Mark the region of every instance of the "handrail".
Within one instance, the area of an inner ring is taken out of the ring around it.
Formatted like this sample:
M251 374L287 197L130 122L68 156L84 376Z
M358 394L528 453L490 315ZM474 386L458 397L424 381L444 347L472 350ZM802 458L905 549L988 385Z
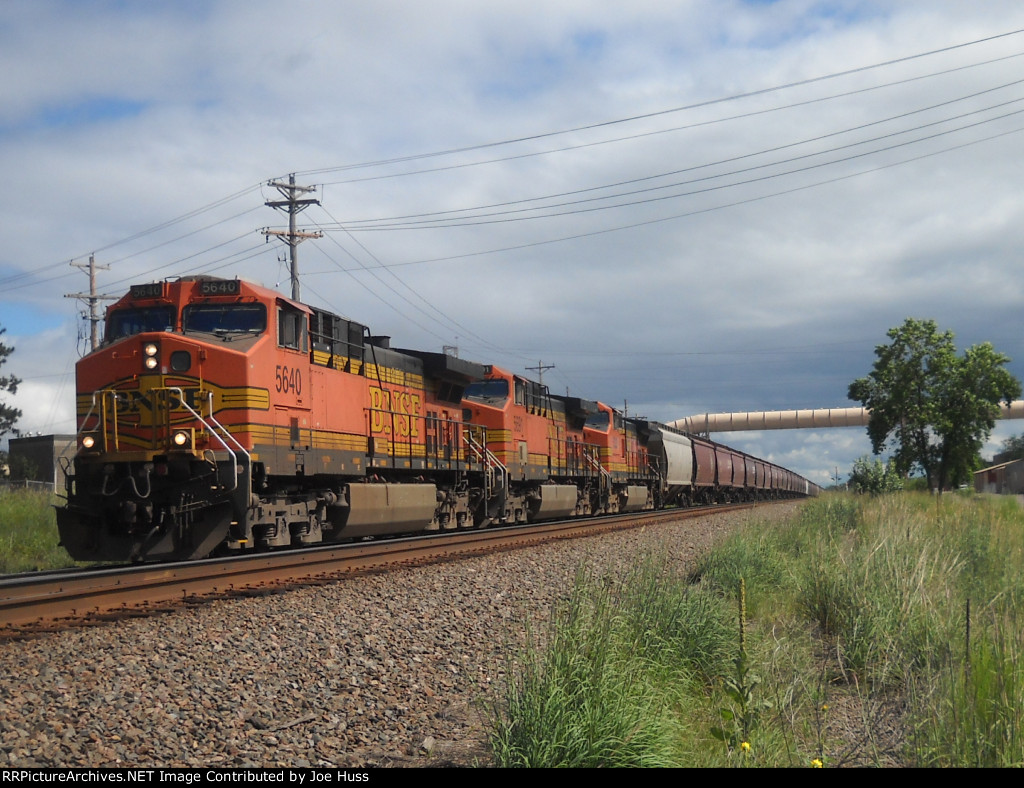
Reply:
M483 465L490 470L497 470L501 478L501 488L507 495L508 489L509 472L507 468L487 446L486 442L480 444L471 429L464 432L464 438L469 448ZM491 492L489 474L485 473L485 494L489 499Z
M231 434L229 430L220 423L214 416L213 397L213 392L208 392L208 399L210 410L208 418L212 423L222 431L248 459L251 459L249 453L241 443Z
M588 452L583 453L584 458L590 462L591 466L597 470L599 474L598 478L601 479L601 487L606 491L610 491L612 487L612 477L611 472L604 468L600 462L599 457L595 457L592 453Z
M247 450L214 415L213 391L208 393L209 415L205 417L187 402L181 387L159 387L150 390L161 393L164 397L172 393L177 395L177 403L197 420L212 438L217 441L230 456L232 461L232 485L229 491L233 492L238 489L238 457L239 453L245 456L247 464L251 464L251 455ZM100 389L93 393L91 406L83 418L76 436L76 441L85 431L98 430L102 432L104 451L109 451L108 434L112 427L113 433L114 452L119 450L119 422L117 416L117 397L120 392L115 389ZM171 431L169 404L165 401L162 405L167 408L167 429ZM107 413L107 402L108 398L113 402L113 415ZM99 423L94 427L89 427L89 420L95 416ZM158 429L154 412L154 432ZM99 413L96 415L97 401L99 405Z
M104 451L109 450L108 439L106 399L109 395L113 401L115 417L113 421L113 435L114 451L119 450L118 426L116 417L117 397L119 392L115 389L101 389L93 392L91 405L82 420L81 425L76 432L76 446L83 433L91 431L101 431ZM92 427L88 426L89 419L93 417L97 418L97 424ZM99 400L99 413L95 412L97 408L97 400ZM81 446L75 452L81 451Z
M96 408L97 398L97 394L102 392L93 392L92 397L92 402L89 409L83 418L81 424L76 433L76 445L79 445L79 439L83 433L87 431L86 426L89 420ZM102 418L97 416L101 427L102 425ZM80 451L80 448L76 451Z
M167 387L162 390L177 392L180 405L193 415L207 430L210 435L216 439L232 458L233 484L229 491L235 491L238 487L238 474L237 455L217 431L214 427L218 428L234 443L241 453L245 455L248 465L251 461L250 454L230 432L213 417L213 392L209 392L208 396L210 407L209 421L189 405L185 400L184 393L180 387Z

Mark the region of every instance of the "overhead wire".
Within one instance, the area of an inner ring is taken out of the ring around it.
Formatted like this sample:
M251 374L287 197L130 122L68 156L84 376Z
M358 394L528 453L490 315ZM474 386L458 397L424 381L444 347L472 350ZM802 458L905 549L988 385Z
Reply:
M993 64L1024 56L1024 51L1013 54L907 78L763 109L749 111L662 129L640 132L634 134L521 153L478 161L463 162L431 168L401 171L333 181L324 181L321 185L342 185L436 173L484 165L501 163L573 151L622 142L627 142L654 136L695 129L736 120L742 120L870 92Z
M439 262L450 262L495 254L522 250L614 233L710 213L800 192L900 166L987 142L1024 131L1022 127L1002 132L905 159L785 189L664 216L623 224L516 244L439 257L417 259L385 264L390 268L429 264Z
M697 165L580 189L471 207L385 218L345 221L346 231L415 228L419 226L460 226L456 224L439 224L454 219L450 218L453 214L476 212L562 198L646 182L732 163L813 143L909 117L1024 83L1022 79L942 102L877 120L795 141ZM963 113L887 134L753 167L720 173L708 178L719 178L774 166L870 143L981 113L1024 100L1018 98L969 112ZM532 208L518 208L510 213L540 210L661 190L704 180L704 178L655 186L645 189ZM494 214L473 214L465 218L477 218L503 214L499 212Z
M192 253L142 271L135 271L130 276L114 280L107 284L111 285L124 284L150 274L170 268L175 268L186 262L250 236L252 232L246 232L231 239L206 249ZM219 263L223 263L220 267L229 264L238 263L265 253L271 248L264 243L260 243L216 260L202 263L197 266L180 271L178 275L183 275L211 270L210 266Z
M605 205L558 211L529 216L513 216L530 211L542 211L654 192L761 170L886 139L977 114L994 108L1024 101L1020 98L998 105L873 138L760 165L690 180L605 196L554 204L537 208L523 208L488 214L473 215L459 219L426 220L408 224L359 227L364 231L433 229L484 225L552 218L641 205L684 197L771 180L847 162L927 141L1018 115L1024 110L1017 110L1002 115L922 137L827 161L795 168L786 171L699 189Z
M110 260L107 264L111 265L123 262L134 257L149 253L158 249L196 235L259 210L265 206L259 206L251 207L232 215L166 240L152 246L131 253L120 258Z
M990 42L1024 33L1024 29L1016 29L1002 33L927 51L828 74L702 101L672 108L605 121L577 126L572 128L517 137L499 141L432 152L392 158L356 164L314 169L295 173L304 177L308 176L424 159L548 138L556 136L607 127L691 110L763 95L851 75Z
M94 255L144 237L205 213L253 191L258 186L248 188L150 228L93 250L90 254ZM16 290L74 276L77 272L69 271L50 277L38 278L39 272L69 265L66 260L31 271L27 271L8 277L0 278L0 284L6 290ZM223 218L202 227L171 238L147 248L139 250L104 263L110 265L120 263L214 228L258 210L261 206L255 206L228 217ZM38 277L29 282L11 287L11 283L32 277ZM206 251L217 248L219 244ZM81 255L71 260L80 259Z
M262 188L262 182L248 186L232 194L197 208L171 219L121 239L109 243L92 250L92 253L102 252L133 241L167 228L214 209Z
M386 266L360 241L348 232L349 239L377 264L376 269L385 271L409 293L412 298L402 294L379 276L374 268L362 264L357 257L339 245L348 256L360 266L360 269L367 272L383 286L417 311L448 329L453 328L464 336L473 337L485 347L508 354L506 350L486 339L441 310L434 302L426 298L416 289L409 286L392 270ZM318 206L335 224L335 229L344 229L340 222L323 206ZM340 270L350 274L352 272L339 266ZM332 236L326 236L336 243L338 242Z
M512 138L495 142L348 165L308 170L296 173L303 176L365 168L382 165L437 157L474 150L482 150L521 142L548 138L566 134L612 126L766 94L855 74L990 42L1020 34L1024 29L1019 29L864 66L752 91L748 91L677 107L565 129ZM168 228L221 206L263 187L264 180L234 193L138 232L96 248L92 254L114 248ZM22 272L6 277L0 277L0 286L25 279L38 276L40 271L46 271L64 265L66 260L31 271ZM70 271L64 274L35 280L32 284L49 282L75 275ZM980 64L970 64L956 69L970 68ZM1018 57L1016 53L1005 57Z
M350 275L353 280L369 294L390 308L394 308L394 305L390 303L382 296L356 277L352 276L353 269L345 269L319 246L313 248L336 266L340 271ZM443 342L445 338L411 317L407 313L403 313L404 318L424 332ZM336 312L341 312L335 305L329 303L323 293L316 293L317 297L325 302ZM386 285L390 290L401 297L394 289ZM340 247L336 239L331 239ZM357 259L352 257L355 262L360 263ZM348 254L347 250L341 247Z

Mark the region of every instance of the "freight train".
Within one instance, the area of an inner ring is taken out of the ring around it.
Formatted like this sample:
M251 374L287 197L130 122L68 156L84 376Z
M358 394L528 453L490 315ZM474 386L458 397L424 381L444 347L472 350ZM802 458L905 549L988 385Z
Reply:
M443 531L712 502L814 495L819 488L789 471L721 445L644 420L630 418L601 402L551 394L546 386L503 369L439 353L391 348L389 338L372 335L366 326L242 280L200 276L137 285L107 310L104 343L77 363L78 451L65 468L66 503L56 509L61 542L75 560L145 561L198 559L209 555L430 531Z

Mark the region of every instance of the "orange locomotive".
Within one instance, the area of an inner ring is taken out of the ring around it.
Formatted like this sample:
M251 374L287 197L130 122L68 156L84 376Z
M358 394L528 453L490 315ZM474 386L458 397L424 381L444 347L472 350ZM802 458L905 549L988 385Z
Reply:
M769 467L733 451L732 473L705 467L704 452L717 453L723 448L652 423L628 419L605 404L550 394L545 386L497 368L437 353L391 349L388 338L371 336L365 326L244 281L197 277L139 285L108 309L105 343L77 364L79 451L65 471L67 503L56 511L62 544L76 560L186 560L224 552L654 508L694 502L817 492L809 482L789 473L786 488L762 473L744 475L744 466Z
M640 447L635 423L627 422L607 405L571 397L552 396L545 386L490 365L484 380L468 385L464 395L463 421L472 425L468 437L482 446L492 466L504 475L493 486L498 494L485 496L487 519L514 522L654 508L661 478L648 461L646 447Z
M483 366L438 354L406 354L389 349L386 339L371 337L364 326L290 300L273 291L243 281L202 278L138 285L108 310L105 344L77 364L80 449L71 468L66 468L67 505L57 511L62 543L76 560L196 559L214 551L286 545L453 526L470 522L468 474L483 475L482 459L466 451L461 420L461 393L467 383L483 376Z

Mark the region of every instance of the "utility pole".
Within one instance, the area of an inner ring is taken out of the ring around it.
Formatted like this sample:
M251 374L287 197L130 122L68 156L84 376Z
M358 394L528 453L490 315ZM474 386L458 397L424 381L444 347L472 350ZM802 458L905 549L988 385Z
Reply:
M543 365L542 361L538 361L538 366L535 367L525 368L528 371L534 371L538 372L539 381L538 379L539 385L543 385L543 375L544 371L549 370L555 368L555 365Z
M89 315L87 319L90 323L91 350L96 350L99 346L99 331L98 327L101 320L98 307L100 300L116 300L118 297L107 295L100 295L96 293L96 270L110 270L110 265L96 265L94 255L90 255L88 264L71 262L70 265L87 271L89 276L89 293L79 293L65 294L65 297L79 299L87 302L89 306Z
M289 247L289 262L292 300L300 301L300 290L298 272L297 247L302 240L322 237L322 232L304 232L296 230L296 215L310 205L320 205L319 200L312 198L299 199L296 195L316 191L314 186L299 186L295 184L295 176L293 172L289 177L288 183L277 181L269 181L268 185L276 188L283 196L284 200L266 201L265 206L285 210L289 217L289 227L287 231L264 229L263 234L268 238L273 235L282 239Z

